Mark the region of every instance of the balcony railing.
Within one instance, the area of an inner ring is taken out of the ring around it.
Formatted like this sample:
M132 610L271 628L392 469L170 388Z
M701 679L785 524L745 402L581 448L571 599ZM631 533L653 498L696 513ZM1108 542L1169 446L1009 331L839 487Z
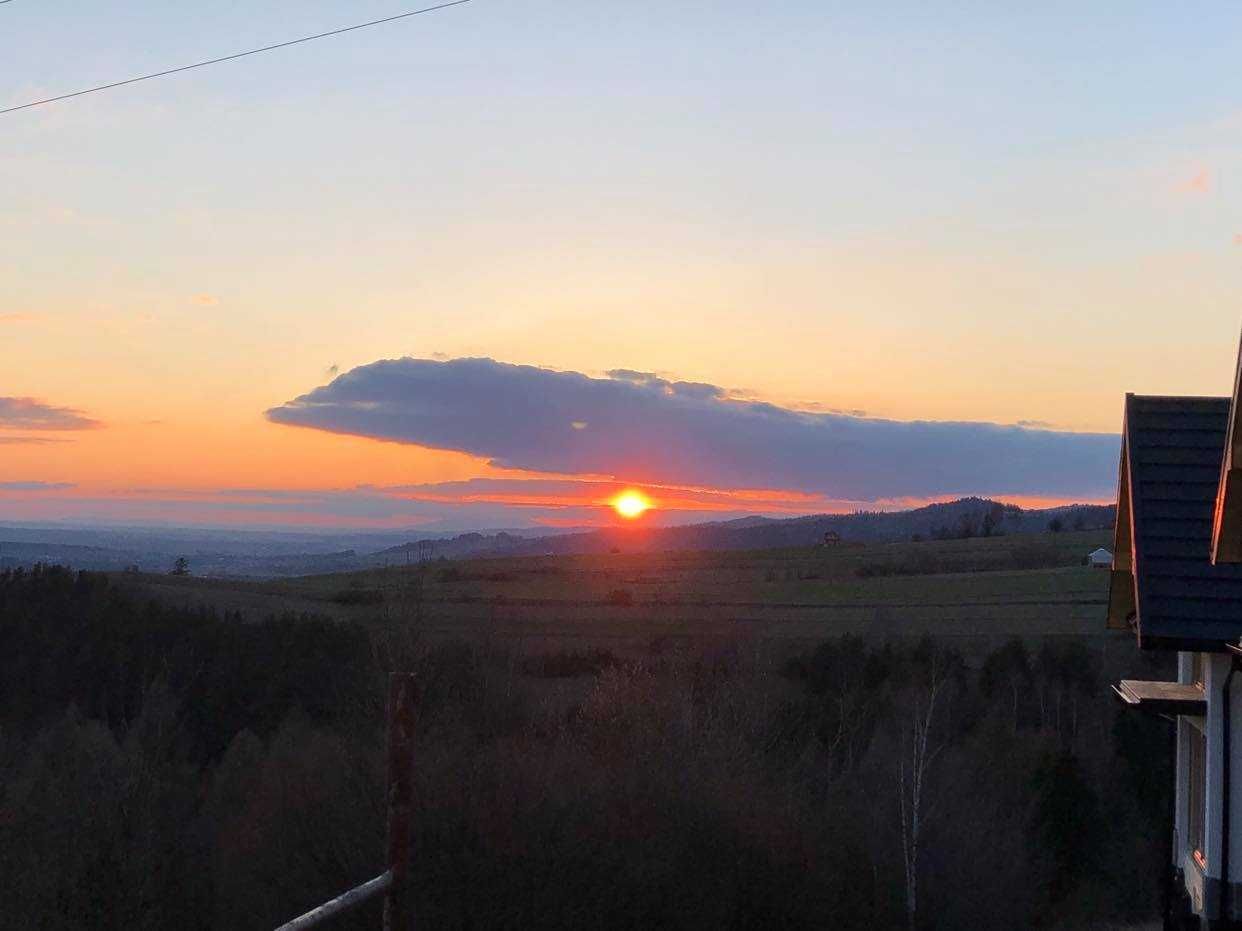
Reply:
M387 800L388 804L388 868L384 873L343 893L335 898L280 926L276 931L301 931L316 927L379 896L384 895L383 931L410 931L413 927L413 916L407 888L410 859L410 822L413 799L413 739L415 720L415 682L412 673L393 673L390 678L387 712L388 748Z

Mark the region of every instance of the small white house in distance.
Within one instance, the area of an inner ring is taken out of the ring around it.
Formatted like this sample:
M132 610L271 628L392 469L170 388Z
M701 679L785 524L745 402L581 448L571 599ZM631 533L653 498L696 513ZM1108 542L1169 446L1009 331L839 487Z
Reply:
M1099 548L1089 554L1087 558L1088 565L1097 568L1111 569L1113 562L1113 556L1111 552L1103 548Z

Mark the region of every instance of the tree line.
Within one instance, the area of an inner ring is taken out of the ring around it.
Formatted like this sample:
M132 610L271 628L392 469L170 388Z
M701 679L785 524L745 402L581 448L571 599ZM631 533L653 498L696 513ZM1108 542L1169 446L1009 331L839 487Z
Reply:
M1129 644L1110 653L1080 641L1010 642L977 657L935 640L875 642L846 636L783 659L756 642L658 640L639 654L510 651L493 643L431 642L404 624L366 626L303 616L253 618L154 603L102 575L43 567L0 574L0 870L8 888L0 928L270 928L380 871L383 846L383 696L386 670L412 669L420 681L413 891L421 922L443 928L540 927L1072 928L1152 916L1167 849L1164 831L1172 787L1164 723L1118 712L1106 696L1106 682L1121 674L1159 675ZM374 927L378 916L364 911L337 927Z

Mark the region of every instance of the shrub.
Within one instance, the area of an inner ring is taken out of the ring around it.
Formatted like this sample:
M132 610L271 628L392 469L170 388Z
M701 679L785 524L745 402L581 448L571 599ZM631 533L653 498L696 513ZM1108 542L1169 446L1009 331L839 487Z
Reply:
M385 599L384 593L376 589L351 589L340 590L331 598L331 602L344 606L351 606L374 605L382 603Z
M608 604L616 606L632 606L634 603L633 593L626 589L613 589L608 594L606 601Z
M610 650L593 650L591 651L567 651L540 654L524 658L521 664L522 673L539 678L570 678L597 674L619 664L619 660Z

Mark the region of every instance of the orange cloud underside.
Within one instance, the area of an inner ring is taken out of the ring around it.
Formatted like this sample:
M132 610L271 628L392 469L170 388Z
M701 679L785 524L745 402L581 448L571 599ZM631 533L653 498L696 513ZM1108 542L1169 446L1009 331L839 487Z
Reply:
M299 527L375 527L414 526L434 520L403 513L383 517L355 515L347 517L317 512L313 495L362 492L398 500L454 504L491 504L523 511L528 524L549 527L607 526L633 523L633 518L621 515L615 505L618 493L634 486L606 485L584 481L582 494L545 495L506 493L464 495L389 493L377 488L349 489L304 489L309 498L306 508L259 514L246 506L258 503L287 501L288 489L252 492L200 490L181 488L113 489L85 486L63 489L0 491L0 519L71 519L77 516L74 501L105 499L123 504L136 520L244 525L258 522ZM914 508L953 498L895 499L873 502L841 501L795 493L786 498L777 490L722 490L660 491L657 497L640 488L658 524L695 522L744 513L760 513L775 517L792 517L821 513L845 513L860 509L899 510ZM994 496L1025 508L1043 508L1072 503L1112 503L1006 495Z
M318 489L368 483L381 484L452 481L483 475L507 475L468 455L304 430L285 430L258 420L251 422L200 421L184 424L173 422L109 422L104 429L58 436L66 441L53 450L44 445L5 445L4 477L75 482L78 486L119 490L138 487L213 489L223 487L257 487L295 489Z
M316 431L278 428L258 418L242 420L196 418L187 422L109 419L105 414L103 429L58 434L56 444L5 444L2 448L3 468L0 480L73 484L67 489L0 491L0 520L75 517L74 500L99 499L145 503L152 515L171 522L255 523L257 514L241 506L263 500L262 495L228 493L227 488L317 492L350 492L360 489L396 500L509 507L523 511L528 522L551 527L614 524L622 520L612 506L615 498L629 487L638 490L651 502L657 522L707 520L718 514L756 513L785 516L870 509L898 510L954 497L889 499L873 502L833 499L822 495L778 489L736 489L627 483L608 476L543 475L496 468L480 457ZM297 526L416 525L408 511L392 518L317 515L311 502L305 512L283 511L263 516L262 520ZM510 486L501 490L437 489L436 484L480 479L545 480L556 488ZM1024 507L1047 507L1071 502L1055 499L997 494L1001 498ZM174 503L161 516L156 503Z

